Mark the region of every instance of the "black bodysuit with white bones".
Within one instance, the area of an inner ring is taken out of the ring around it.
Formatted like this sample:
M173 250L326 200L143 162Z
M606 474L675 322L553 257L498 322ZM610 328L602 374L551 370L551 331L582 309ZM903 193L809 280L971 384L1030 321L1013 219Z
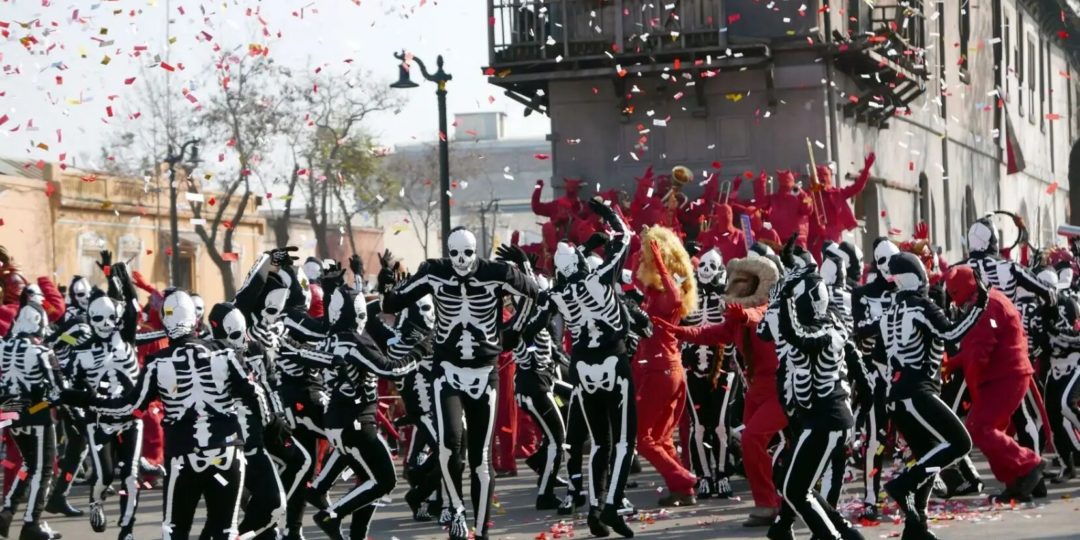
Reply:
M1075 474L1076 459L1080 456L1080 410L1077 403L1080 398L1080 332L1074 329L1080 314L1080 309L1068 295L1062 294L1059 298L1057 308L1058 315L1054 323L1054 327L1048 333L1048 352L1049 364L1045 379L1046 409L1054 444L1063 467L1062 476Z
M163 540L188 539L199 499L206 497L206 517L204 536L214 540L230 540L238 536L237 516L246 468L240 415L236 405L237 398L250 398L257 394L257 388L238 358L228 349L221 349L194 336L195 327L194 304L186 292L174 290L165 294L162 318L170 339L169 346L150 356L135 386L121 396L104 399L82 393L73 398L92 402L90 407L100 415L122 417L143 409L155 398L160 398L165 414L162 424L165 440L165 458L168 470L166 480L162 534Z
M687 411L691 427L690 462L698 481L697 492L699 497L717 496L728 498L732 493L726 469L728 458L728 432L729 404L737 387L736 370L738 370L735 346L731 344L721 347L686 343L682 349L683 364L686 369L687 393ZM698 326L723 323L726 304L724 296L726 274L722 257L717 249L711 249L700 256L697 272L698 308L684 319L683 325Z
M0 388L7 399L16 399L20 402L19 417L10 426L11 436L22 457L22 464L5 497L3 509L0 513L0 536L6 537L19 505L25 498L26 508L21 518L23 528L19 538L46 540L50 538L48 527L40 520L48 490L56 448L54 424L49 402L56 402L64 381L53 351L40 344L48 320L45 311L37 304L25 304L18 311L7 338L0 343Z
M611 228L611 236L603 262L593 270L587 266L581 252L565 243L558 243L554 259L557 276L555 287L541 295L523 333L525 341L546 327L555 314L561 315L572 339L571 364L571 382L575 385L574 398L583 410L592 445L589 460L588 490L590 507L589 525L595 535L610 525L623 535L628 531L618 508L622 501L636 441L636 423L635 400L628 353L625 344L629 323L618 289L632 233L620 215L595 199L589 205Z
M116 263L109 268L108 294L97 290L91 297L86 311L93 334L90 340L73 348L66 372L74 387L90 392L103 399L121 396L133 387L140 371L135 348L135 336L137 331L138 307L135 289L124 263ZM86 434L95 480L90 492L90 523L94 532L103 532L107 526L103 505L105 490L111 483L117 469L122 472L123 488L119 490L121 512L120 516L121 538L132 533L139 497L139 461L142 455L143 421L129 414L119 416L101 415L87 410Z
M330 324L329 335L318 344L317 351L328 369L334 370L328 405L325 416L325 429L329 440L343 461L361 481L326 509L316 514L313 520L334 540L342 540L340 528L343 517L352 516L351 538L367 538L377 501L392 491L396 483L396 472L390 450L376 428L375 419L378 402L378 378L401 379L416 369L417 360L425 355L420 346L399 360L389 360L367 333L362 333L367 325L367 306L362 294L348 287L340 286L329 292L326 310L327 320Z
M431 295L435 306L433 396L439 433L439 461L453 514L449 537L456 539L468 537L461 486L462 464L460 450L463 433L462 414L469 427L466 441L471 479L476 536L485 539L493 491L493 478L489 457L489 449L495 423L497 383L496 361L502 350L499 331L504 296L509 295L535 298L538 286L526 273L509 263L480 259L477 254L475 236L463 229L455 229L447 239L450 259L430 259L423 263L414 274L385 295L382 302L383 310L390 313L399 312L425 296Z
M295 416L296 402L287 401L292 387L283 381L281 353L282 343L288 339L284 320L291 289L276 269L278 263L284 263L287 252L283 250L273 250L259 256L236 295L235 304L245 315L246 331L251 343L243 359L244 363L266 395L272 414L269 427L273 430L264 440L265 449L270 455L278 472L287 502L285 525L287 536L298 537L302 528L305 484L311 479L314 469L313 458L314 452L300 441L305 436L295 432L291 436L280 433L279 419L283 419L295 430L298 423ZM242 403L239 408L245 419L245 424L251 429L257 417ZM260 499L255 502L260 513L273 510L273 501ZM258 517L248 521L246 512L243 527L256 527L261 521ZM252 465L255 471L265 466L261 459L254 459ZM305 435L312 432L301 429ZM314 446L313 435L309 442Z
M949 321L940 307L927 296L928 281L923 263L911 252L893 255L889 262L889 270L898 290L891 305L880 320L881 337L888 362L890 387L888 396L891 420L908 444L916 461L887 484L885 489L899 505L905 516L905 528L911 527L918 531L926 531L926 508L934 478L938 471L960 460L970 451L972 442L963 424L939 396L941 388L940 370L946 343L958 344L983 313L987 300L985 291L981 291L977 303L954 323Z

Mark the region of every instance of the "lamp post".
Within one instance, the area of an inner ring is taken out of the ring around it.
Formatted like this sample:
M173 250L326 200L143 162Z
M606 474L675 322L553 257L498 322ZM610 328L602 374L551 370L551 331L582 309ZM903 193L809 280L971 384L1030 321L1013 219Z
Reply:
M171 286L175 286L177 277L179 273L179 252L177 190L175 175L175 166L182 161L190 148L191 150L188 162L193 168L198 162L198 147L199 139L191 139L182 144L178 153L173 153L173 149L170 144L168 155L165 160L169 167L170 216L170 249L169 282Z
M446 105L446 83L451 80L453 76L443 70L444 61L442 55L438 55L436 62L437 71L430 74L423 62L419 58L410 57L419 67L424 78L437 84L436 94L438 99L439 129L440 136L439 145L440 189L440 218L442 253L444 258L448 256L448 250L446 242L450 229L450 202L449 193L450 187L448 147L448 129ZM406 61L407 56L404 50L400 53L394 53L395 58L401 61L399 65L399 80L389 86L398 89L406 89L415 88L419 85L411 80L409 67Z

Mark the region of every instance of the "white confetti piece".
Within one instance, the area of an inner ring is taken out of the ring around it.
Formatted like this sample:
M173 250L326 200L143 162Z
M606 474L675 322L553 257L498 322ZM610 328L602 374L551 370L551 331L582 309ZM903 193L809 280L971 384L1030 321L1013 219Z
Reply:
M186 192L185 195L186 200L190 202L196 202L200 203L204 202L203 194L199 193L191 192Z
M214 475L215 480L220 483L223 487L228 485L228 481L222 476L219 473Z

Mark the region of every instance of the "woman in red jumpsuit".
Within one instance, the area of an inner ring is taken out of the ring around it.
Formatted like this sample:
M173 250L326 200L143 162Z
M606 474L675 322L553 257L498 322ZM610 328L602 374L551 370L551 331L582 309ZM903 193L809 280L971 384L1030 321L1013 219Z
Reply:
M733 342L746 360L745 371L748 385L743 414L744 427L741 438L744 466L755 504L744 526L769 526L781 507L781 500L773 481L772 461L768 451L769 442L788 424L779 400L776 378L779 363L773 343L760 339L757 335L757 325L761 322L767 307L770 288L777 282L779 274L775 265L764 257L750 257L731 261L726 265L729 278L727 290L729 306L722 323L695 327L678 327L666 320L653 319L656 331L663 328L678 338L692 343L722 346Z
M696 504L695 489L697 478L681 463L672 438L686 407L686 384L678 338L669 330L656 328L652 335L641 340L632 368L637 398L637 445L639 454L653 464L665 480L670 493L659 501L660 506L682 506ZM636 276L644 285L645 300L642 307L652 318L675 324L696 308L697 296L691 261L676 233L664 227L653 227L646 230L641 241L646 248L642 255Z

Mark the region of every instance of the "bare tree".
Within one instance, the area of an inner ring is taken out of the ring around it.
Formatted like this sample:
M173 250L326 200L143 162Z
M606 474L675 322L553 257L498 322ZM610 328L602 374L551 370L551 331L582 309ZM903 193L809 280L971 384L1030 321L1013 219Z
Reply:
M430 248L436 247L445 233L439 230L439 198L440 194L438 148L437 144L427 144L415 149L411 149L388 156L385 165L386 174L401 186L392 204L405 211L414 232L426 258L431 257ZM481 171L482 155L451 145L450 158L452 176L452 186L461 186L458 182L454 182L453 178L473 178ZM437 245L431 246L431 239L436 239Z
M243 219L253 196L252 183L263 154L272 148L288 122L287 106L294 98L287 85L276 83L288 75L270 59L263 56L227 56L218 63L219 93L211 98L200 114L200 125L209 126L207 138L224 144L235 152L236 168L219 181L224 191L211 207L209 200L189 199L189 205L196 221L195 232L204 243L207 254L220 271L226 299L234 296L236 282L230 259L224 253L235 253L233 241L235 228ZM192 193L203 192L198 181L188 181L187 190Z
M350 79L317 74L310 78L305 95L316 130L309 141L305 154L307 173L303 186L306 198L306 214L316 238L316 251L320 257L330 257L327 230L336 222L349 240L352 251L356 251L351 219L360 210L380 207L394 187L390 177L380 173L375 143L363 130L363 122L371 114L398 108L399 101L390 95L387 84L374 80L369 74L362 73Z

